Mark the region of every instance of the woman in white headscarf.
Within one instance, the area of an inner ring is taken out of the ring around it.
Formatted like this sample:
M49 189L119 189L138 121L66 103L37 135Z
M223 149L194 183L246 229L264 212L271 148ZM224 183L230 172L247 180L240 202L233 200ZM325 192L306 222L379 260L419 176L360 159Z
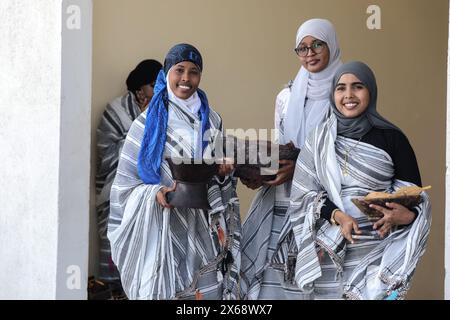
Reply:
M342 65L339 45L334 27L328 20L320 19L311 19L302 24L297 32L295 51L299 58L301 67L294 81L279 93L276 100L275 115L275 128L279 130L279 144L293 143L297 148L302 148L306 139L307 134L321 122L330 107L329 95L333 77L337 69ZM306 297L294 286L284 281L286 275L272 264L272 258L279 239L280 232L286 220L286 212L288 208L292 179L295 167L295 161L285 160L280 160L280 168L275 179L266 183L258 192L253 202L243 226L242 253L242 289L248 299L302 299ZM262 186L259 181L241 181L250 188L255 189Z

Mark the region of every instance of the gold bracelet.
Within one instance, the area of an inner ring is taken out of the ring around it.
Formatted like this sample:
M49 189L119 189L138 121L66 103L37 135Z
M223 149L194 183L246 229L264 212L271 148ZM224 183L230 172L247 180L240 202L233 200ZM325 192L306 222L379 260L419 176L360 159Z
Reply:
M331 214L330 222L334 225L338 226L339 224L335 219L334 217L337 211L340 211L340 209L336 208L338 209L334 209Z

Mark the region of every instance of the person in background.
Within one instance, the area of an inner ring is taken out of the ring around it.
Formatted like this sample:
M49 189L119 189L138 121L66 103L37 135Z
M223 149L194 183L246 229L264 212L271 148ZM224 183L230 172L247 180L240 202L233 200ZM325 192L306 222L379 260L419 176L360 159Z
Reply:
M153 90L158 73L162 69L162 64L155 60L149 59L141 62L129 74L126 81L128 91L125 95L118 97L109 103L101 118L97 131L97 160L96 183L96 211L97 215L98 231L100 239L100 262L98 279L107 284L111 288L113 292L121 293L121 285L118 271L111 258L109 239L107 239L107 226L110 209L110 191L115 176L121 150L130 127L132 123L147 107L153 95Z

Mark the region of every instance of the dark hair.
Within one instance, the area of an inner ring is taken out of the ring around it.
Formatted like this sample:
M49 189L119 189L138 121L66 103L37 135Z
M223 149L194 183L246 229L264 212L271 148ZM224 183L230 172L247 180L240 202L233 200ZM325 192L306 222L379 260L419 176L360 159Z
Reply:
M144 60L137 65L135 69L131 71L126 81L127 89L133 93L141 88L141 86L149 84L156 81L159 72L162 68L162 64L158 61L151 59L147 59L149 60Z

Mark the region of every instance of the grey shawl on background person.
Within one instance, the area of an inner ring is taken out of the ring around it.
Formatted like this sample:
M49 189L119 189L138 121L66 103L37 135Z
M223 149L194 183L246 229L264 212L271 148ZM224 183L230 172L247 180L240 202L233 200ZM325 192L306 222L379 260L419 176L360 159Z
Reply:
M397 299L404 298L419 259L424 252L430 229L431 219L431 208L428 195L422 191L423 202L415 208L418 212L417 218L411 225L397 228L385 238L377 241L364 241L351 245L343 237L338 227L319 217L326 196L345 212L359 212L351 202L351 198L365 195L372 191L381 191L392 192L404 186L413 185L408 182L397 180L392 181L394 170L392 160L386 152L371 145L361 142L355 147L355 141L336 134L336 117L331 113L327 121L316 129L309 137L298 159L292 189L287 221L280 236L281 240L273 262L281 265L285 264L289 253L295 252L296 256L295 272L292 279L302 291L311 293L316 298L380 299L384 299L393 294ZM341 175L341 168L344 164L345 151L350 147L354 147L351 158L348 163L350 173L347 178ZM368 220L362 213L357 218L360 228L370 228L372 224ZM324 268L323 255L327 258L330 265Z
M143 113L136 120L131 127L122 151L116 176L111 193L111 211L108 229L108 237L111 242L112 256L119 269L124 290L130 299L195 299L200 297L204 299L237 299L239 295L238 281L240 265L240 226L239 205L235 190L236 180L229 177L222 179L214 178L209 185L208 200L212 209L207 211L196 209L185 209L181 208L165 209L156 202L156 195L162 186L173 186L173 181L168 162L163 158L160 169L161 181L158 185L144 184L137 172L137 160L142 141L147 114ZM198 116L169 101L169 117L164 156L172 156L193 155L192 146L184 141L180 141L180 137L170 124L183 122L193 130L199 126L200 121ZM212 135L205 153L211 154L213 150L214 140L223 129L220 116L211 109L209 117L210 127L216 134ZM221 235L225 236L225 244L221 239Z
M98 229L100 240L100 260L99 279L106 281L114 281L119 280L119 274L111 258L110 245L107 236L107 226L110 207L110 191L115 176L121 150L125 140L128 131L132 123L139 115L141 111L132 93L130 92L120 97L118 97L108 104L102 116L97 132L97 161L96 184L96 206Z

